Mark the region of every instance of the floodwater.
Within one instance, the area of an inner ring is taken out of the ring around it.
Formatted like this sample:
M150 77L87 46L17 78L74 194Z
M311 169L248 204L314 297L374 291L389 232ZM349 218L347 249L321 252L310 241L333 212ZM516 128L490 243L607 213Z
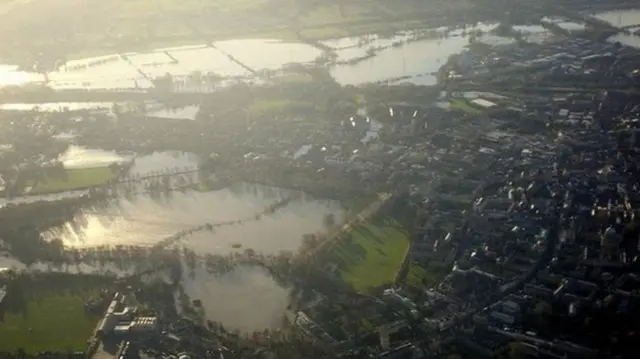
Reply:
M55 89L79 89L144 90L155 86L152 81L169 73L174 77L174 90L213 91L216 87L239 81L257 82L254 72L279 70L293 63L312 63L323 55L322 50L308 44L286 42L264 39L221 40L208 44L160 49L144 53L113 54L105 56L69 61L57 70L49 73L47 85ZM330 67L331 74L339 83L355 85L376 82L391 82L407 78L407 82L424 85L436 84L435 73L448 57L461 51L468 45L470 35L479 30L485 33L476 40L494 45L512 43L510 39L502 38L486 33L495 28L498 24L481 24L451 31L442 28L425 31L405 31L389 37L370 35L322 41L323 45L331 48L336 55L337 65ZM41 83L45 80L43 75L17 71L15 67L5 66L0 68L0 86L7 84ZM528 26L523 26L522 30L531 36L534 42L539 34Z
M23 85L37 83L42 83L44 80L44 76L36 73L25 72L23 71L19 71L17 66L5 65L0 65L0 87L6 86L17 85Z
M207 319L223 323L227 328L238 329L244 332L250 332L267 328L277 328L282 326L282 319L289 301L289 290L278 285L264 269L255 267L242 266L235 269L231 272L220 276L209 275L204 269L198 268L194 279L185 279L182 284L186 294L192 299L201 299Z
M178 108L173 108L147 109L147 115L148 117L172 119L185 120L195 120L197 114L200 106L192 105Z
M630 35L626 35L623 34L619 35L615 35L609 38L608 41L611 42L619 42L624 45L637 48L640 48L640 36Z
M99 149L93 149L72 145L60 158L65 168L88 168L108 166L115 163L122 163L131 159L131 158L116 154L114 151L107 151Z
M595 14L594 16L608 22L617 27L630 27L635 25L639 26L627 29L631 32L637 31L640 26L640 9L636 9L634 10L630 10L612 11ZM618 34L609 38L608 41L613 42L619 42L622 44L633 47L640 48L640 36L622 34Z
M63 65L56 71L48 73L49 81L48 85L55 89L75 89L79 88L88 89L133 89L138 88L142 89L152 87L152 83L140 74L139 70L133 66L120 55L115 54L111 55L69 61Z
M469 36L472 32L480 30L484 32L489 31L497 26L497 24L486 24L464 30L457 30L450 33L448 37L432 38L403 42L397 41L394 46L387 47L379 51L375 52L375 56L369 57L354 64L340 64L333 67L330 72L339 84L346 85L358 85L368 83L393 81L405 77L412 77L407 81L419 85L434 85L437 81L435 74L451 55L461 52L469 43ZM363 47L356 47L361 53L361 57L366 56L368 49ZM336 50L339 59L343 50ZM357 44L362 41L354 38L353 43ZM353 46L345 49L353 53ZM352 54L348 56L356 56Z
M276 253L282 250L295 250L299 247L303 234L324 231L323 219L326 214L332 213L339 219L344 213L338 202L315 199L302 195L272 215L265 215L256 221L255 214L263 212L267 207L295 194L291 191L253 184L236 184L228 188L209 192L173 192L169 198L158 201L145 196L139 196L132 199L121 199L108 209L87 211L77 217L75 221L46 234L50 238L60 238L68 246L90 246L127 244L152 245L182 230L208 223L212 224L243 219L247 219L245 223L219 227L213 234L207 231L194 233L186 238L184 244L199 253L211 253L224 254L249 248L266 253ZM238 244L243 248L234 249Z
M586 29L586 23L581 23L570 21L563 17L543 17L542 20L551 23L553 23L563 29L569 31L582 31Z
M48 73L48 83L44 75L30 72L18 71L16 66L0 65L0 87L10 85L22 85L34 83L47 85L55 89L104 89L111 90L134 89L145 90L153 87L153 80L168 73L179 79L197 80L201 75L212 75L222 78L246 78L250 80L252 70L274 70L279 69L290 63L305 63L312 62L322 54L321 50L307 44L282 42L277 40L248 39L221 41L208 44L160 49L144 53L135 53L115 54L69 61L56 70Z
M129 175L134 176L143 176L153 172L160 172L168 170L173 170L196 169L199 163L199 159L197 155L188 152L174 151L163 151L161 152L155 152L149 155L136 157L132 166L129 171Z
M129 175L134 176L143 176L152 173L159 173L164 171L185 170L185 169L192 170L198 167L198 158L195 154L175 151L170 151L156 152L149 155L137 156L133 153L117 153L113 151L107 151L99 149L93 149L72 145L69 149L61 158L63 163L66 168L87 168L104 166L134 159L134 162L129 171ZM14 204L29 203L39 201L53 201L68 198L79 197L88 193L87 189L78 191L72 191L43 195L18 197L8 200L0 197L0 207L10 204Z
M415 37L415 33L406 31L408 32L400 32L390 37L384 37L374 34L321 41L322 44L334 50L337 57L337 62L346 62L357 59L363 58L367 53L377 51L388 47L397 46Z
M112 263L105 263L98 266L85 263L74 264L70 265L62 265L58 266L51 263L43 262L37 262L32 264L27 267L25 264L5 253L0 253L0 269L6 268L17 271L59 272L75 274L83 273L86 274L98 274L119 276L120 277L135 274L135 268L118 268Z
M640 25L640 9L634 9L636 10L631 10L611 11L594 14L595 17L608 22L613 25L618 27L625 26Z
M331 69L331 73L338 83L345 85L355 85L385 81L407 76L416 76L426 74L431 75L418 78L411 82L422 85L432 85L436 83L435 72L447 61L448 57L463 50L469 43L466 37L457 36L446 39L429 39L406 43L400 46L387 48L379 52L374 56L352 65L337 65Z
M248 67L255 71L264 70L275 70L283 68L285 65L293 63L308 63L312 62L322 55L322 50L309 45L300 43L289 43L276 40L260 39L242 39L240 40L228 40L215 42L214 46L225 53L229 54Z
M37 104L29 103L12 103L0 104L0 110L21 111L55 112L85 110L110 109L113 105L113 103L107 102L55 102L51 103L41 103Z
M217 49L203 45L203 48L189 48L178 50L158 51L150 53L135 54L125 55L133 66L152 78L163 76L167 73L177 77L191 75L198 72L205 73L212 73L226 77L240 77L249 75L248 71L238 64L234 62Z

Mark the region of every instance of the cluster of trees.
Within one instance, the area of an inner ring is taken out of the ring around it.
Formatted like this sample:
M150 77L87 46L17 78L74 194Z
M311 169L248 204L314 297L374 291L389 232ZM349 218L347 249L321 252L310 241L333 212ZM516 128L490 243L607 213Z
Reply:
M12 115L8 118L0 119L0 143L4 144L0 150L0 176L4 183L4 195L10 198L14 195L22 193L25 186L34 184L49 176L61 176L59 157L69 148L69 143L56 138L54 128L51 123L38 116L28 115Z

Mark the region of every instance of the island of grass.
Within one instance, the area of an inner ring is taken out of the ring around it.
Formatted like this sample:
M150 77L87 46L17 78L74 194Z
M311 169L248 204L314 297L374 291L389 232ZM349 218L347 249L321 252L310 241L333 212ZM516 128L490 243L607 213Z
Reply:
M119 169L112 166L104 166L106 167L83 168L65 169L65 175L50 177L43 181L39 181L29 189L29 194L45 194L84 189L105 184L118 177Z
M395 220L390 217L380 216L355 226L347 233L342 234L343 238L338 239L329 252L329 260L338 266L339 275L357 291L367 291L388 284L393 283L406 255L409 244L409 233Z
M57 278L47 277L41 280L27 279L19 283L9 285L0 315L0 352L14 352L20 348L28 354L34 355L42 351L75 352L84 352L87 348L87 341L91 336L100 318L96 315L88 313L85 309L85 303L88 299L97 297L99 292L97 287L100 283L79 286L80 279L68 277L63 279L65 284ZM33 285L39 286L34 289Z
M463 99L455 99L450 101L450 105L452 109L458 110L472 115L477 115L483 113L480 109L473 107L467 100Z

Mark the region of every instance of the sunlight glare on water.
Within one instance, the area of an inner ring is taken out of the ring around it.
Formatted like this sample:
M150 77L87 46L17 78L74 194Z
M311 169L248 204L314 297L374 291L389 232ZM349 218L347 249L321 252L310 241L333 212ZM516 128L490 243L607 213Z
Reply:
M231 247L235 244L266 253L276 253L281 250L296 250L300 245L303 234L324 231L323 218L328 213L333 213L339 221L344 213L338 202L313 199L305 196L292 202L272 215L263 216L258 220L253 219L255 215L274 203L292 194L292 192L280 189L250 184L236 184L230 188L211 192L174 192L169 199L159 201L143 196L130 200L122 199L112 206L102 210L91 210L77 217L76 221L44 234L48 238L61 238L66 245L84 247L103 245L133 244L152 245L179 231L207 223L215 223L250 218L244 223L220 227L213 233L207 231L195 233L187 237L187 245L193 249L205 253L214 253L223 254L236 251Z

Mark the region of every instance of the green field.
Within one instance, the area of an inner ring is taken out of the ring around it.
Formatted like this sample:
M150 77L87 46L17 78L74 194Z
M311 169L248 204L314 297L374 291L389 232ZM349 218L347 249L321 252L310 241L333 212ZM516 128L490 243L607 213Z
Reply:
M418 288L428 288L433 286L440 282L444 278L445 274L443 270L437 269L426 269L416 263L412 262L409 266L407 275L404 281L411 286Z
M365 291L369 289L393 282L405 256L409 243L409 235L403 227L396 221L388 217L374 219L358 226L349 233L347 238L339 241L331 250L330 256L339 266L342 279L359 291Z
M452 109L458 110L472 115L477 115L483 113L481 110L474 107L469 104L469 102L463 99L456 99L450 101L450 105Z
M0 351L12 352L19 348L23 348L28 354L35 354L44 350L65 352L70 351L85 351L87 347L87 342L100 318L85 314L84 305L84 299L82 294L53 294L44 297L30 300L25 304L25 308L20 312L6 312L0 326ZM86 298L91 293L86 292Z
M277 113L293 111L301 109L313 109L313 104L309 102L296 101L292 100L276 99L271 100L257 100L251 103L248 109L248 113L253 116L257 117L270 114L277 114Z
M95 168L67 169L67 179L50 179L45 182L39 183L31 189L30 194L42 194L59 192L85 188L100 185L108 182L116 177L116 173L114 173L110 167L97 167Z

